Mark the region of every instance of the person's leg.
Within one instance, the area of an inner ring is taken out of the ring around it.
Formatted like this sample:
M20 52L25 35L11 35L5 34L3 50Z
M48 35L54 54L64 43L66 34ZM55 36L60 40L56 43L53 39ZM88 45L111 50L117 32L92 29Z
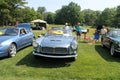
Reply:
M79 40L79 34L78 30L76 34L77 36L77 40Z
M81 34L82 33L78 32L79 38L80 41L81 39Z

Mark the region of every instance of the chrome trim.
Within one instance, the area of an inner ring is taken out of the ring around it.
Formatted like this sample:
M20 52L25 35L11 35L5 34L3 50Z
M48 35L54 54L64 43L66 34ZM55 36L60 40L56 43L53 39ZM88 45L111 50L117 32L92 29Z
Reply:
M40 54L33 52L32 54L34 55L46 57L53 58L68 58L77 57L77 54L73 55L62 56L58 56L46 55L42 54L38 53Z
M120 52L120 51L115 49L116 52Z

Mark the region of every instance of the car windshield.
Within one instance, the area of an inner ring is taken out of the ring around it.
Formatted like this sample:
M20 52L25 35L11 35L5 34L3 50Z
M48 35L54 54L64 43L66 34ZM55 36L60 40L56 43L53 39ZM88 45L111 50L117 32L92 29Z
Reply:
M3 35L14 36L18 35L18 29L14 28L4 28L0 29L0 35Z
M120 36L120 30L114 30L111 32L111 36Z
M63 30L65 29L58 30L54 30L50 29L52 30L48 30L46 34L46 36L53 36L51 35L58 36L72 36L72 32L69 30Z

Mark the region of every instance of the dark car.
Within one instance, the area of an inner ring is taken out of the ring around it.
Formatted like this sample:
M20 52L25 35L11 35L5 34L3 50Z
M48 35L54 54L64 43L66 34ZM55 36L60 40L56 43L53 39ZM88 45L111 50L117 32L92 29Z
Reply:
M111 30L107 33L105 35L101 40L102 44L102 47L105 47L110 48L110 52L111 56L115 56L116 54L116 52L120 52L120 29L113 29Z

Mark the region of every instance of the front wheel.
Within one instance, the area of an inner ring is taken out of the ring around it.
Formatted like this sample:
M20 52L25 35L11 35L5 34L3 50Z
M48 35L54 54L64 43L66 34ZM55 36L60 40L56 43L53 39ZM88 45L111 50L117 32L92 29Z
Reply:
M111 56L115 56L116 53L115 50L113 43L110 48L110 54Z
M8 51L8 56L11 57L15 56L17 52L16 45L13 43L12 43L9 48Z

